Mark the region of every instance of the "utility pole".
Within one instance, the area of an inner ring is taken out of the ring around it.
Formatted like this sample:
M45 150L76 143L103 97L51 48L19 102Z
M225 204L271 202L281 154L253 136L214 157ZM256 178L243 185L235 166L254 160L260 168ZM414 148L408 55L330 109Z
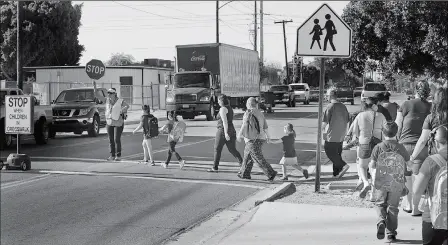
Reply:
M17 80L17 84L18 88L23 90L22 69L22 48L21 44L22 24L22 1L17 1L17 14L16 18L17 30L16 52L17 60ZM17 139L16 143L17 147L17 155L18 153L19 155L21 142L20 141L20 136L21 135L17 134Z
M257 32L258 34L257 27L257 1L255 0L254 3L254 50L257 51Z
M216 43L219 43L219 1L216 1Z
M303 83L303 57L300 57L300 83Z
M263 0L260 0L260 58L262 66L264 65L264 51L263 34Z
M286 72L287 76L286 78L287 84L290 84L290 77L288 63L287 52L286 37L285 24L290 22L294 22L292 20L286 21L288 20L284 20L280 21L276 21L273 23L277 24L280 24L280 22L283 26L284 44L285 54Z

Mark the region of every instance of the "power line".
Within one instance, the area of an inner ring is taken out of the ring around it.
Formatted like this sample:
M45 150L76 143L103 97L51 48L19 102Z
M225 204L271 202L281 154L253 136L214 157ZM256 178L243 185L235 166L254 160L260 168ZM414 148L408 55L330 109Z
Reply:
M153 13L140 9L127 5L114 1L113 2L115 3L131 9L142 12L156 16L158 16L164 18L174 19L190 21L195 21L197 20L181 18L171 16L167 16Z

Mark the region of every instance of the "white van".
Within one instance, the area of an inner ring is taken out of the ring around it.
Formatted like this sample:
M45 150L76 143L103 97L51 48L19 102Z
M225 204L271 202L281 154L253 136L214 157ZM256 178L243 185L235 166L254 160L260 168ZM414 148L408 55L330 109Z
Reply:
M292 83L294 84L290 84L290 86L292 89L294 93L295 97L295 101L302 102L305 104L303 105L308 105L310 101L310 88L308 84L306 83Z

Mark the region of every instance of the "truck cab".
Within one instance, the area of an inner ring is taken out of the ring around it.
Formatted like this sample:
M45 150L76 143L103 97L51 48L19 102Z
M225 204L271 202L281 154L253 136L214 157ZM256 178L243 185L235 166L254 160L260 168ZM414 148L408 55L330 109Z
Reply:
M205 71L182 71L174 74L174 81L167 93L166 103L167 111L176 111L176 114L181 115L185 119L193 119L197 116L202 115L206 115L208 121L212 121L216 111L216 98L215 94L219 92L217 88L217 76L214 76L211 72Z

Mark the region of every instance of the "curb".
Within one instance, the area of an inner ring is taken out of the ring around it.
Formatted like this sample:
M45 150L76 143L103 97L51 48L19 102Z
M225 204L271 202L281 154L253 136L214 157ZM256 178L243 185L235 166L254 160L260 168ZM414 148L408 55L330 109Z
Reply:
M357 185L357 183L352 183L336 182L332 182L328 184L327 187L329 190L333 190L350 189L356 189Z
M257 206L263 203L264 202L268 202L272 201L277 197L284 193L291 188L295 188L294 184L290 182L291 183L284 183L279 186L273 190L267 193L260 199L255 201L254 205Z
M292 188L296 189L293 183L283 183L283 184L274 188L265 188L238 202L223 210L218 210L213 214L184 229L178 231L161 243L165 245L190 244L205 244L210 245L217 244L220 239L234 232L236 227L240 227L250 221L251 217L255 214L259 204L267 201L271 201Z

